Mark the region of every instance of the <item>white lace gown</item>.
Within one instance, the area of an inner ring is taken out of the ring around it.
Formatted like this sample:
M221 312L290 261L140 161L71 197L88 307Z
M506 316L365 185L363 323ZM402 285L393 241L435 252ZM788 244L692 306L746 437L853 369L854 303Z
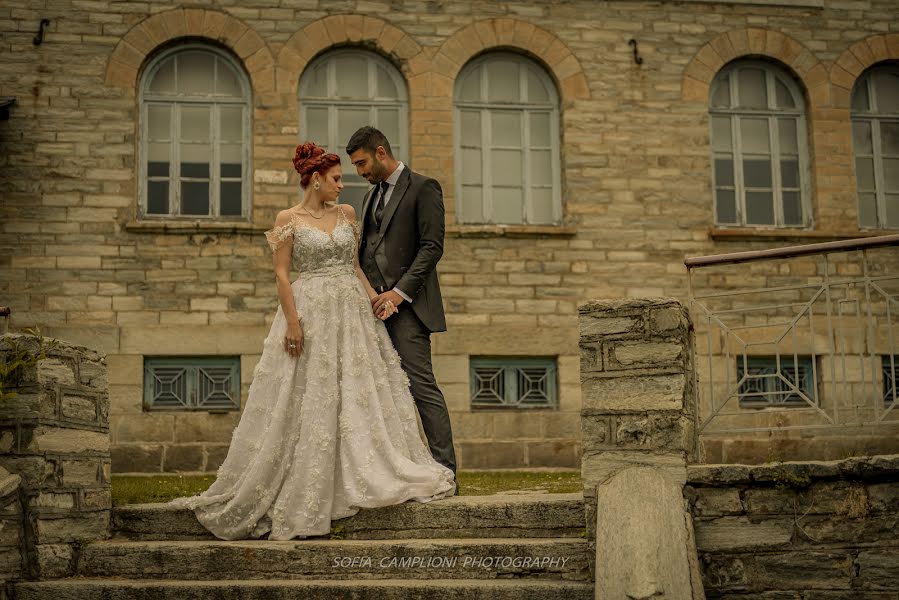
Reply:
M297 220L265 232L272 249L292 242L294 267L299 276L291 286L306 341L299 359L289 356L282 347L288 324L279 306L253 377L243 415L234 432L229 450L212 486L199 496L175 499L172 505L193 509L199 521L217 537L228 540L254 538L269 534L269 539L280 540L328 534L332 520L351 516L361 508L381 507L411 500L425 502L451 495L456 490L452 471L435 462L420 436L414 403L408 388L408 381L383 323L374 318L366 292L355 273L356 231L339 210L337 225L330 234Z

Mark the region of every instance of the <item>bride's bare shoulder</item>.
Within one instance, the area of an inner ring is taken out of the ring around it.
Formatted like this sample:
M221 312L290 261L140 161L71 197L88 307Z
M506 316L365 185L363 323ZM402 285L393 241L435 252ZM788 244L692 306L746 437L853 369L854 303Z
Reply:
M355 210L353 206L349 204L340 204L339 207L342 212L346 218L350 221L356 221L356 214Z
M274 226L277 227L282 227L294 221L296 217L296 212L292 209L286 209L279 212L276 218Z

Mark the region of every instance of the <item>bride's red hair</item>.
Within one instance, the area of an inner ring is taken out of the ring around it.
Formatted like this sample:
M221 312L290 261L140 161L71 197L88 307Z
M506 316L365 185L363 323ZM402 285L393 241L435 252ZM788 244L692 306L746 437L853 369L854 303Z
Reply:
M324 149L313 142L306 142L297 146L293 160L294 168L300 175L300 184L304 189L308 186L312 176L315 173L322 175L334 166L340 164L340 158L337 154L331 153L326 153Z

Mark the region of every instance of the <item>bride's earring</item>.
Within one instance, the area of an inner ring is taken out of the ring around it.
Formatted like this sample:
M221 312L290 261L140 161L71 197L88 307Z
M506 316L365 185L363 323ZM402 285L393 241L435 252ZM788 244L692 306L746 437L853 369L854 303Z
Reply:
M314 180L313 184L313 188L315 191L319 191L320 187L320 184L318 180Z

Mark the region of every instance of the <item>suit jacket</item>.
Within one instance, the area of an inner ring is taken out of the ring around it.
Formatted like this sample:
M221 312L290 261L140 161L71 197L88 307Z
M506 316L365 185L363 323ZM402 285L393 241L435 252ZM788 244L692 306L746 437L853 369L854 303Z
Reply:
M397 287L412 299L411 309L431 332L446 331L446 323L436 268L443 252L445 217L441 186L436 180L413 172L406 166L402 171L382 215L381 224L377 231L366 234L366 223L372 216L371 189L364 199L362 213L363 234L360 243L360 263L365 271L363 255L367 247L373 245L375 261L388 288Z

